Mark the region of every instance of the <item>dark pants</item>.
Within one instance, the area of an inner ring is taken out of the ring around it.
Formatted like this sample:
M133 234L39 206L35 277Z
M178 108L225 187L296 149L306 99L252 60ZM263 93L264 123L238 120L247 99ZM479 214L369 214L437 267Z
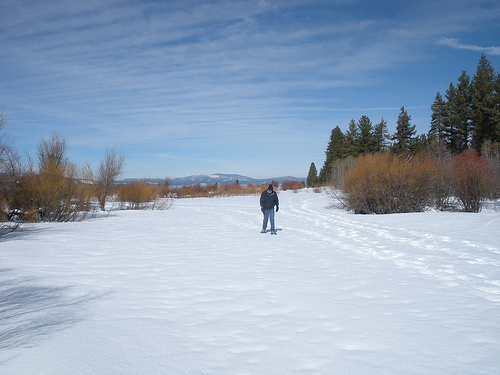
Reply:
M274 232L275 230L274 209L269 209L271 210L264 210L263 212L264 216L263 221L263 230L266 230L267 228L268 220L270 220L271 226L271 231Z

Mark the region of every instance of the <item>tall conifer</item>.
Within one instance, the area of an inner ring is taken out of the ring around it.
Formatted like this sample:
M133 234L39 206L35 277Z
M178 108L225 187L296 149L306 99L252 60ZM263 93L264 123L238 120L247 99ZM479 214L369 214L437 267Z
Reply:
M450 150L457 155L468 148L472 133L471 116L471 93L470 78L464 70L458 80L458 83L448 103L449 107L449 121L455 130L455 138L452 143L454 147Z
M437 92L435 99L431 107L432 112L431 117L431 126L429 132L429 136L437 138L438 141L444 141L445 139L446 129L448 125L449 117L448 103L444 100L440 92Z
M314 187L318 185L318 176L316 167L313 161L310 166L309 171L307 177L306 186L309 187Z
M459 154L459 140L458 133L459 135L458 123L457 104L459 101L459 95L457 89L451 82L448 89L446 92L447 103L446 103L448 112L447 113L447 117L443 129L443 137L446 143L448 149L454 154Z
M500 141L498 136L500 124L496 115L498 114L498 108L495 108L495 90L497 85L498 75L495 77L494 69L483 53L478 64L476 72L472 80L471 88L472 100L471 116L473 129L472 145L476 150L480 152L484 142L488 140L493 142Z
M411 117L404 108L403 106L398 117L397 121L396 132L391 139L394 141L392 148L393 152L398 153L408 153L412 151L413 145L415 141L414 137L416 133L415 126L410 123Z
M360 119L357 124L358 132L358 137L355 142L356 146L356 153L359 154L371 153L375 151L373 136L373 126L369 118L364 114Z
M377 124L375 125L373 133L374 147L374 151L376 152L385 150L387 147L387 141L389 138L389 134L387 126L387 121L382 118L381 117L381 121Z
M357 144L359 136L359 131L358 126L354 120L353 118L349 123L348 128L345 135L345 145L346 155L357 156L359 153L357 148Z
M331 176L331 172L332 162L338 158L342 158L346 156L345 141L345 136L341 130L338 126L332 130L325 154L326 154L326 159L324 164L319 174L319 184L326 184L330 180Z

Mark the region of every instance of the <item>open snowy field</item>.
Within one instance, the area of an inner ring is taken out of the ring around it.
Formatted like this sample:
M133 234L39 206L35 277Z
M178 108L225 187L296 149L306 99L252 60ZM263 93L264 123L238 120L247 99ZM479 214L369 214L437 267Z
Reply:
M108 216L77 223L39 223L5 237L0 243L0 375L19 375L258 374L500 374L500 212L486 210L480 214L431 212L412 214L359 216L328 208L330 197L304 189L300 193L282 192L276 220L279 235L259 234L262 220L258 196L179 200L167 211L117 211Z

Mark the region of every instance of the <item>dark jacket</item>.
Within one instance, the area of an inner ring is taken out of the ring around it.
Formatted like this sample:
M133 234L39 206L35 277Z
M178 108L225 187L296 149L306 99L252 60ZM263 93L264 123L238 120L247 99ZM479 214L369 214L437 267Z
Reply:
M260 199L260 205L262 210L273 210L275 205L278 210L279 204L279 202L278 197L276 192L274 190L270 195L267 191L267 190L262 192Z

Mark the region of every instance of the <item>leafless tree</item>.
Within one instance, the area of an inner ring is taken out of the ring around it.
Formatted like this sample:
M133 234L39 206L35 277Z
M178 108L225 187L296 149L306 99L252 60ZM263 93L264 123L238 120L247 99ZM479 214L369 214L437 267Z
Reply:
M20 224L17 222L6 222L11 218L11 214L9 204L12 194L16 187L15 185L17 176L18 167L20 164L20 159L13 149L12 144L2 131L6 123L2 112L0 112L0 193L0 238L19 228Z
M91 173L91 180L93 184L93 188L94 194L99 204L101 210L104 211L106 202L112 192L117 179L123 171L125 159L124 155L118 152L115 145L111 148L107 148L104 159L101 161L95 174Z
M67 149L66 140L53 132L52 137L48 140L42 139L37 147L38 167L38 171L31 178L27 178L25 182L25 190L31 198L32 204L31 211L36 210L36 219L44 221L73 221L82 219L90 209L91 197L86 188L81 183L81 173L76 165L69 162L67 155Z
M5 193L7 182L6 166L7 162L8 146L4 140L4 134L0 133L0 221L4 220ZM5 124L5 122L2 111L0 113L0 132L1 132Z
M3 116L3 112L0 112L0 174L4 175L5 171L5 168L8 161L9 155L11 151L12 147L11 143L7 140L5 135L2 131L6 123L4 118Z
M37 154L39 166L39 169L44 169L50 164L57 166L68 162L67 153L67 147L66 140L62 138L53 130L52 136L49 140L42 138L37 148Z

